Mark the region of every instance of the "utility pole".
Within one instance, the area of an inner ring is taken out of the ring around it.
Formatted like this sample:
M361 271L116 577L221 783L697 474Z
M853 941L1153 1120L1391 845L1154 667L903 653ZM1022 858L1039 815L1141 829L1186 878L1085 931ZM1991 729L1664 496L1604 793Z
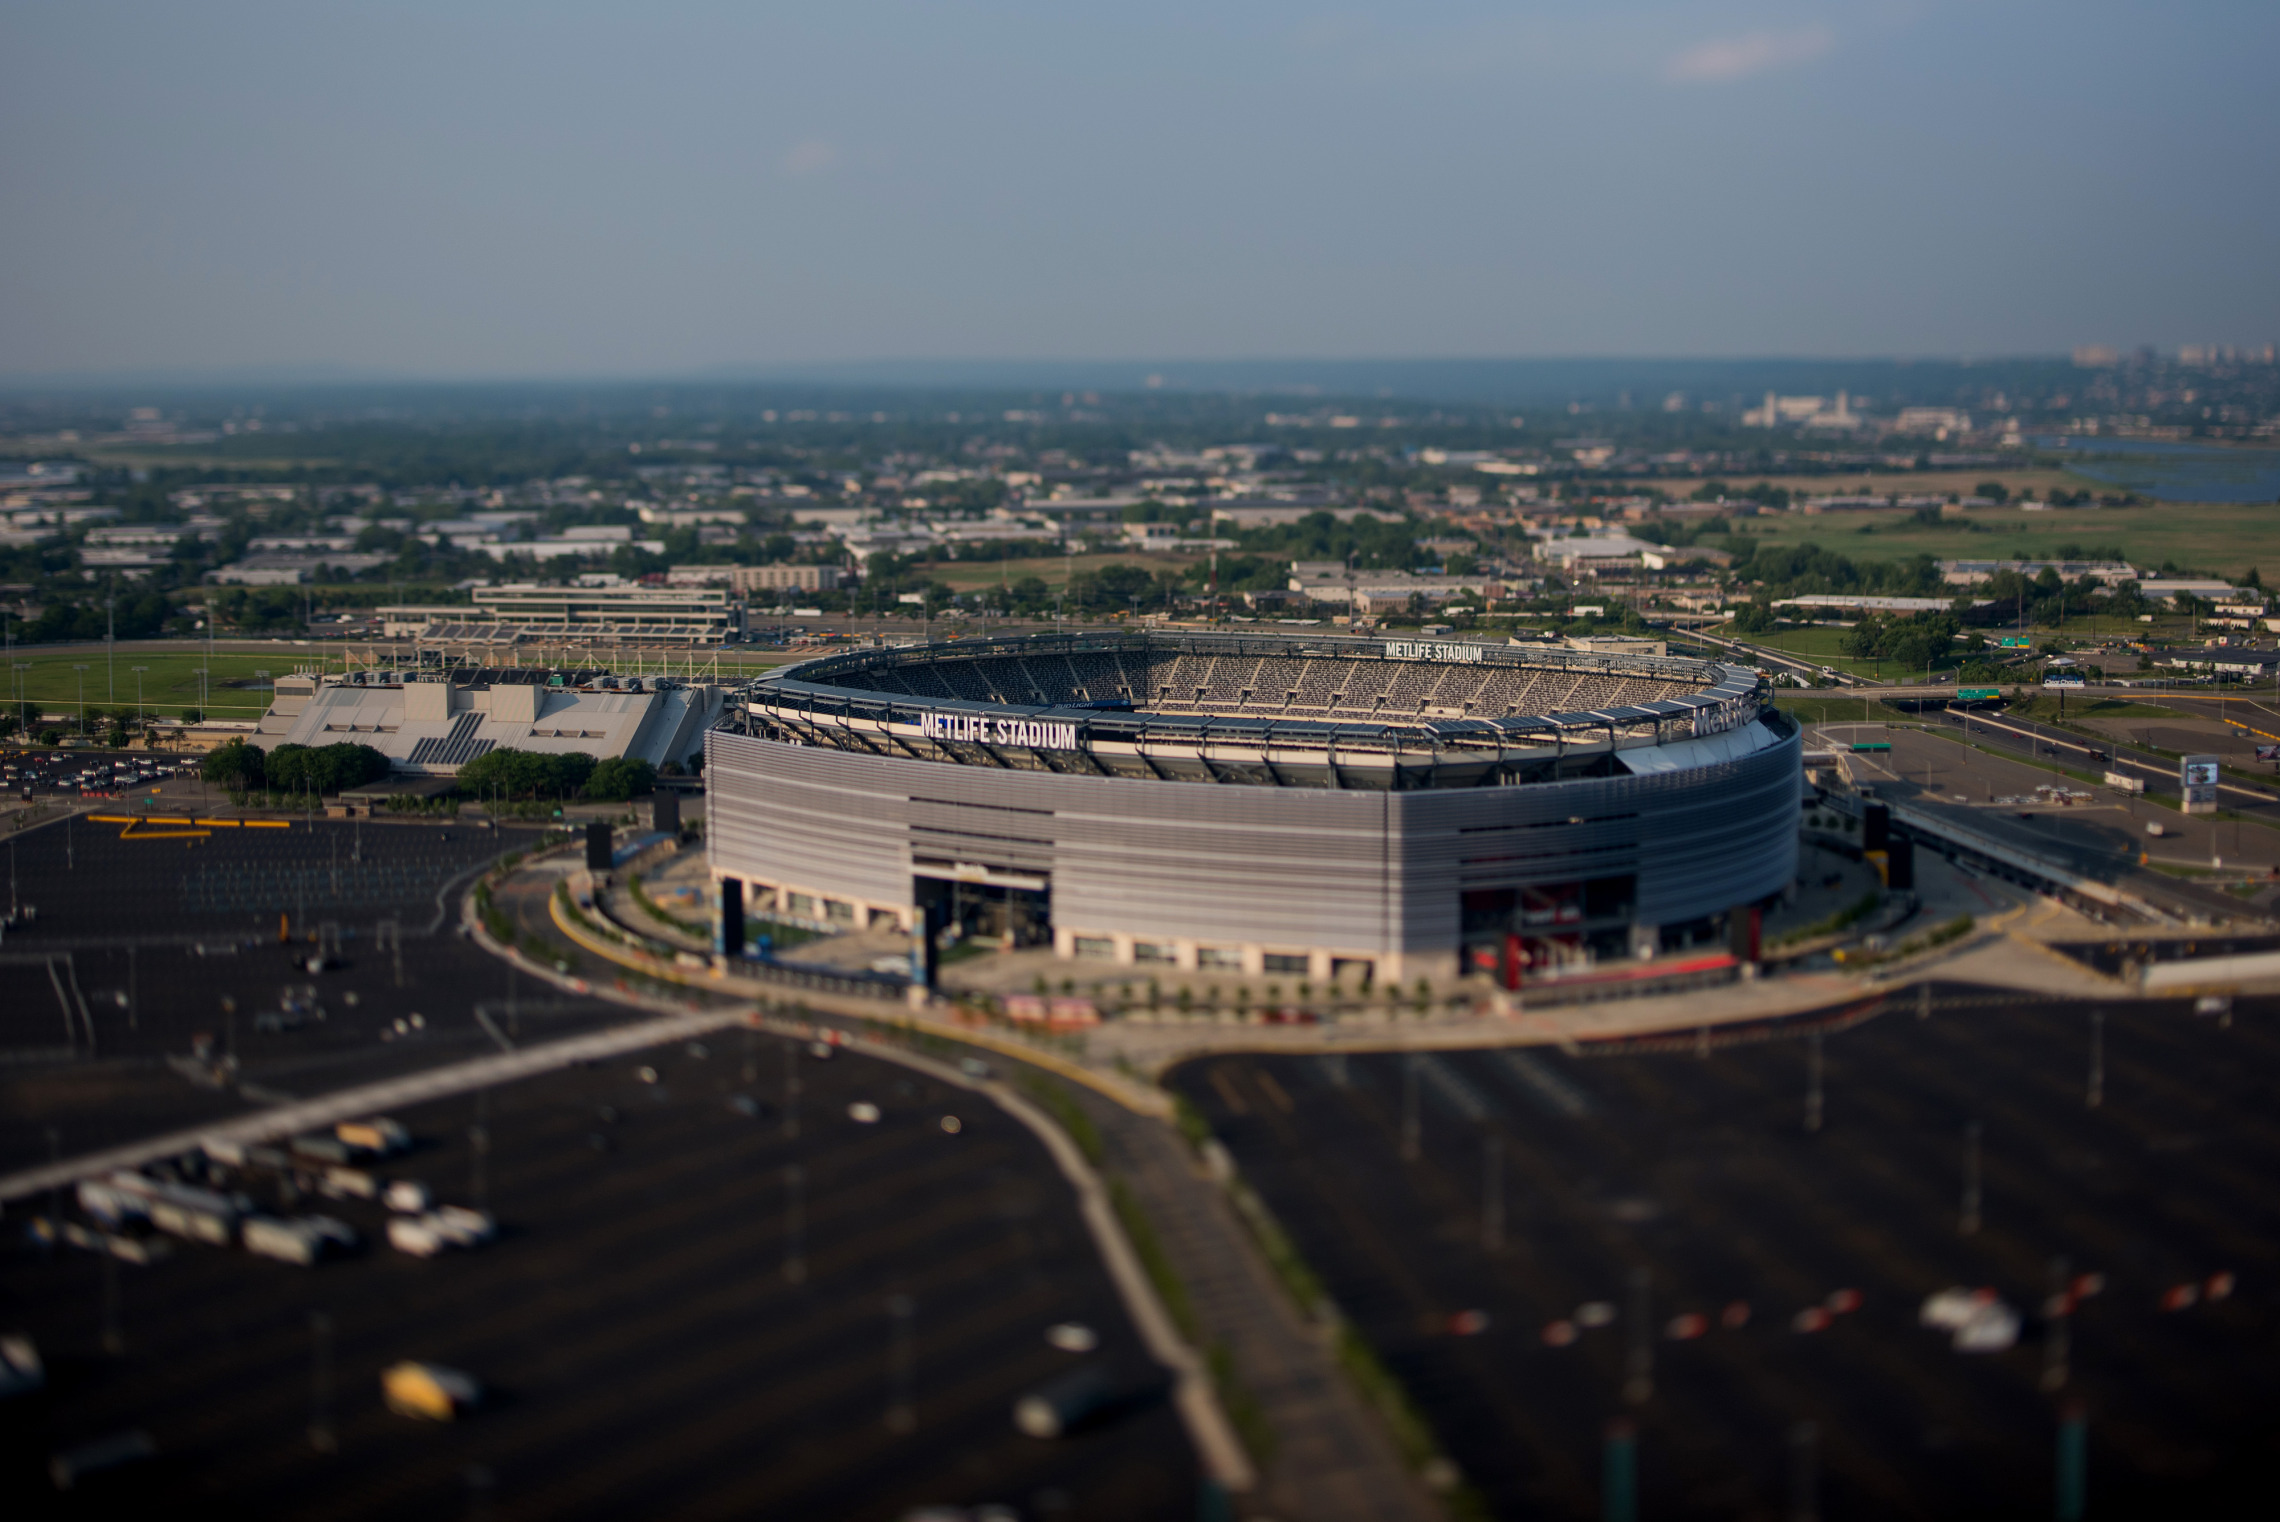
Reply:
M1976 1235L1982 1226L1982 1202L1981 1157L1982 1123L1974 1119L1965 1126L1965 1157L1960 1219L1960 1229L1963 1235Z
M312 1448L321 1453L333 1453L338 1446L332 1411L332 1323L328 1313L313 1310L309 1318L311 1337L311 1415L307 1434Z
M2093 1010L2091 1016L2091 1038L2090 1063L2086 1094L2086 1108L2096 1108L2102 1106L2105 1082L2105 1068L2103 1044L2104 1010Z
M1403 1068L1403 1104L1401 1120L1400 1152L1403 1160L1416 1161L1420 1155L1421 1145L1418 1086L1419 1058L1413 1053L1405 1056Z
M909 1433L916 1425L914 1397L914 1332L915 1302L906 1293L889 1297L887 1308L890 1316L889 1397L884 1416L886 1428L897 1435Z
M1626 1358L1625 1400L1632 1406L1643 1406L1653 1393L1653 1333L1651 1325L1651 1273L1643 1264L1631 1270L1630 1343Z
M785 1248L782 1268L783 1276L789 1284L800 1285L807 1275L804 1245L803 1170L798 1163L783 1166L782 1176L786 1194Z
M1823 1077L1824 1059L1824 1032L1815 1029L1808 1037L1808 1071L1803 1128L1809 1133L1816 1133L1822 1128L1824 1105Z
M1484 1188L1482 1230L1483 1249L1493 1254L1502 1248L1504 1235L1505 1213L1502 1183L1502 1138L1492 1132L1486 1139L1484 1162Z

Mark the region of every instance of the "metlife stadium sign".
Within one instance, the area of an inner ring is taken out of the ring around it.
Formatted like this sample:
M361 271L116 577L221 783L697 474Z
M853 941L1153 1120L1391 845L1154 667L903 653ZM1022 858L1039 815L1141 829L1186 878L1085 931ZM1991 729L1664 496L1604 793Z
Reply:
M1006 717L928 711L919 715L920 734L929 739L1035 749L1078 749L1078 728L1075 724Z
M1477 644L1427 641L1387 641L1383 649L1387 659L1427 660L1458 663L1482 663L1485 648Z

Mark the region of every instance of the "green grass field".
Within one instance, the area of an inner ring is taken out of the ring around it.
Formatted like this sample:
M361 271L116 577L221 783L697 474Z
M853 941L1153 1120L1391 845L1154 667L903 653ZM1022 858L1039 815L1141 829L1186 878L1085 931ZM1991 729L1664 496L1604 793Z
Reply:
M1201 561L1200 556L1134 552L1075 555L1057 555L993 562L940 561L926 568L927 579L938 580L962 592L1007 584L1027 576L1037 576L1050 587L1059 588L1071 574L1096 571L1109 564L1129 564L1147 569L1151 574L1167 570L1183 575Z
M205 712L213 719L245 721L258 718L268 705L267 680L303 669L342 671L344 659L338 647L283 645L271 652L218 650L209 660L202 646L186 641L121 644L107 665L103 646L34 646L15 649L5 691L7 699L35 702L48 714L75 716L82 698L89 709L134 711L139 667L143 711L153 718L179 719L186 709L200 706L200 667L208 667ZM754 675L801 656L759 651L721 654L718 669L724 681ZM640 669L659 670L660 657L651 655ZM710 653L699 657L699 672L710 671ZM667 668L679 672L686 659L667 659Z
M1747 534L1775 544L1810 543L1855 560L1885 560L1927 554L1939 559L2053 558L2067 544L2086 549L2118 546L2134 564L2155 568L2166 562L2210 574L2238 577L2253 567L2280 575L2280 508L2270 504L2162 504L2123 509L2075 509L2028 513L2009 508L1973 510L1962 523L1924 524L1899 511L1846 512L1809 516L1789 512L1745 520Z
M1774 700L1778 708L1804 722L1816 724L1903 721L1913 721L1915 717L1869 697L1843 697L1807 694L1790 689L1776 691Z

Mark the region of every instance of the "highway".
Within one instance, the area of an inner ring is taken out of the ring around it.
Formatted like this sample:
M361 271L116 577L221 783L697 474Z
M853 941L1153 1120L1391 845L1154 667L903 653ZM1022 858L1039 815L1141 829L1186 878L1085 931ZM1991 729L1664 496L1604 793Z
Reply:
M1831 724L1814 730L1854 780L1888 802L1903 805L2096 881L2111 884L2181 921L2270 916L2276 895L2265 874L2280 862L2280 834L2245 820L2187 816L2124 792L2059 777L2044 768L1956 743L1961 730ZM1889 753L1849 753L1845 744L1854 737L1890 743ZM2035 791L2052 785L2090 797L2065 799ZM2211 879L2212 860L2223 860L2230 873ZM2162 836L2147 835L2146 825L2159 825Z

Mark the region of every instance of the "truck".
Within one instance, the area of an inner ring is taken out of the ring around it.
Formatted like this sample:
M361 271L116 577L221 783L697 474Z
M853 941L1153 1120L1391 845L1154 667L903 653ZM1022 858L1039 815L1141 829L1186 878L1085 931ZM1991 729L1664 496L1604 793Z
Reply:
M160 1230L181 1238L227 1247L234 1241L242 1211L235 1200L212 1191L151 1181L147 1195L149 1220Z
M387 1231L390 1244L399 1251L418 1257L431 1257L449 1249L472 1249L496 1236L496 1223L488 1213L456 1206L442 1206L419 1215L397 1215L389 1221Z
M367 1154L382 1157L391 1157L408 1150L411 1144L410 1133L399 1123L384 1116L361 1120L339 1122L334 1129L334 1135L340 1141Z
M310 1133L293 1137L289 1143L290 1151L300 1157L337 1165L346 1166L357 1160L357 1151L351 1144L334 1135L322 1133Z
M243 1221L241 1239L249 1252L310 1268L326 1257L352 1250L360 1241L354 1230L344 1223L326 1216L308 1216L285 1219L254 1215Z
M383 1202L389 1211L415 1215L424 1214L432 1203L429 1189L423 1182L405 1179L389 1181L383 1193Z
M318 1181L318 1191L331 1198L354 1198L376 1199L380 1192L380 1184L373 1174L357 1168L335 1166L327 1168Z
M391 1412L412 1418L448 1422L481 1403L481 1386L471 1375L436 1364L407 1360L383 1369L381 1376L385 1403Z

